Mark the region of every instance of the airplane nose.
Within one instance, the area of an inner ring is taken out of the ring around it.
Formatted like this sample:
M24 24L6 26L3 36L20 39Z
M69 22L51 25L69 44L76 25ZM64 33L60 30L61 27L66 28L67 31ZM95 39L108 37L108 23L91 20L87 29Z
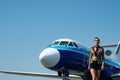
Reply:
M60 58L60 54L58 50L53 48L46 48L46 49L42 51L39 57L40 60L43 65L48 68L53 67L59 62Z

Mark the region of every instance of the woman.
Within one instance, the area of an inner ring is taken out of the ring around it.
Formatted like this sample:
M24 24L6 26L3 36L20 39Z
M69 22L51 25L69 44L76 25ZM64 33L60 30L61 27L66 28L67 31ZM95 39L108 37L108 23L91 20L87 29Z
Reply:
M100 39L97 37L95 37L94 41L94 45L95 46L91 47L90 51L90 55L89 59L88 70L89 68L92 76L92 80L100 80L101 69L102 71L104 68L104 49L99 45L100 43Z

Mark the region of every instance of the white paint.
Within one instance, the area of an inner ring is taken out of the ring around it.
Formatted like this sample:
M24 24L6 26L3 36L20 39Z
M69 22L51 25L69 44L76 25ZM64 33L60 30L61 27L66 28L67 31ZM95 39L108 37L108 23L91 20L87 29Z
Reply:
M60 41L64 41L73 42L77 43L77 41L71 39L65 38L61 38L63 39L59 39L52 42Z
M58 50L53 48L46 48L46 49L42 51L39 57L39 58L41 62L44 66L50 68L48 67L53 67L59 62L60 58L60 54Z

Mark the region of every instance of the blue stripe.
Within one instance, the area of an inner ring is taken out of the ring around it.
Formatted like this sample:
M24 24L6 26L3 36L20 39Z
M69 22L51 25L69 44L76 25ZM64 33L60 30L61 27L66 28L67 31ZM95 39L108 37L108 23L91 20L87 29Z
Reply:
M79 48L68 46L57 46L53 45L51 46L50 47L50 48L54 48L62 50L66 50L73 51L79 53L86 55L89 55L89 50L83 48ZM87 54L85 54L85 53L86 53Z
M110 65L117 67L115 68L120 68L120 64L115 62L111 60L105 59L105 62Z

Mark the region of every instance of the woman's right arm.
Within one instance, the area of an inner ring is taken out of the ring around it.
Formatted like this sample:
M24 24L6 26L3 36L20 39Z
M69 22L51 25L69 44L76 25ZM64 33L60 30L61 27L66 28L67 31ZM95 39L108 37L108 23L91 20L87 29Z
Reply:
M103 71L104 68L104 50L103 48L102 55L102 66L101 67Z

